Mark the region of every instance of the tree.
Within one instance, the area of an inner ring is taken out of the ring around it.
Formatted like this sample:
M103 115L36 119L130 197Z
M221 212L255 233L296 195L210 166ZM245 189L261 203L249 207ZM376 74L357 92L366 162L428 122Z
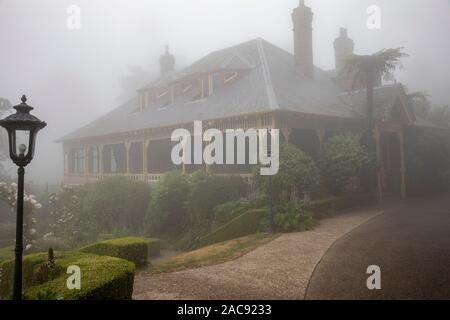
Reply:
M434 106L431 110L428 117L429 120L438 125L445 127L449 127L450 125L450 106Z
M372 55L351 55L347 58L344 70L353 76L353 83L360 81L365 84L366 88L367 116L367 120L366 141L368 149L372 152L372 134L374 125L374 121L373 117L374 113L374 88L377 83L377 80L382 78L387 81L394 79L394 73L397 68L402 67L401 62L401 58L409 56L401 51L404 48L396 48L394 49L384 49Z
M424 91L416 91L418 92L413 92L408 94L408 97L411 103L411 105L415 114L422 117L423 118L429 118L431 109L431 104L429 100L430 95Z
M366 87L367 119L365 138L366 147L371 158L375 160L375 144L373 136L374 122L374 88L380 78L388 81L393 79L395 70L402 67L401 58L409 56L401 51L404 48L396 48L394 49L384 49L372 55L351 55L346 59L346 63L344 69L348 74L353 76L353 80L354 84L358 81L362 82ZM364 181L366 188L370 190L373 185L376 176L378 180L378 195L380 201L382 196L381 187L381 180L380 171L376 172L369 171L365 172Z
M151 73L140 66L134 66L128 65L126 74L122 75L119 79L119 81L122 91L123 89L121 96L126 97L135 92L137 88L144 86L152 77Z
M320 161L323 178L330 192L338 195L344 192L351 177L359 176L361 170L368 160L368 156L364 147L360 144L358 136L352 135L337 135L328 140L322 147L321 152L321 159Z
M409 99L415 115L419 116L432 122L437 125L444 127L450 127L450 106L432 106L430 99L430 95L426 92L422 91L418 91L407 94Z
M306 194L310 193L315 186L317 186L319 179L319 171L313 159L294 145L287 143L283 143L280 147L280 158L279 171L277 175L268 177L268 176L260 176L260 168L255 168L254 175L254 180L267 195L272 195L274 200L280 202L291 199L290 198L292 187Z
M0 177L6 175L5 169L3 163L5 161L8 159L8 145L7 134L5 130L0 129ZM8 112L11 108L11 103L6 99L0 97L0 119L4 118L4 117Z

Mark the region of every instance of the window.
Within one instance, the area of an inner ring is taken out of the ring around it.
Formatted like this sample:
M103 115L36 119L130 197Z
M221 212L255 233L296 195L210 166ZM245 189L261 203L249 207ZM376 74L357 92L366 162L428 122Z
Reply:
M92 168L91 166L92 173L99 173L99 151L97 147L94 147L92 150Z
M80 148L78 149L74 149L73 152L73 173L77 173L80 174L85 172L85 150L84 148Z
M112 148L111 151L110 155L111 155L110 161L111 165L111 173L117 173L118 171L117 154L117 150L114 149L116 148Z
M224 82L225 84L235 79L238 75L238 73L236 72L228 72L224 74Z
M213 94L213 87L212 76L208 76L206 77L205 77L200 80L201 84L201 88L202 98L206 98Z
M189 84L185 86L182 91L184 93L188 92L192 87L192 84Z
M69 173L69 155L70 154L66 153L64 155L64 167L65 173Z
M162 90L162 91L158 93L157 98L160 99L167 95L169 92L169 90L167 89L166 89Z

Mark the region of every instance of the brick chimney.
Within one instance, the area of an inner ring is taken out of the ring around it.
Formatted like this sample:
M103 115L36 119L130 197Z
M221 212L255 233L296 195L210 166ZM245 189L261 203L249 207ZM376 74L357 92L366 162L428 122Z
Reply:
M294 28L294 50L295 64L298 68L306 77L313 78L314 76L313 54L312 31L312 26L313 14L311 8L306 6L304 0L300 0L299 6L293 10L292 17Z
M345 67L345 61L347 57L354 54L354 41L348 37L347 28L340 28L340 33L339 37L335 39L334 43L335 53L335 67L337 71Z
M160 68L161 76L163 76L172 71L174 71L175 65L175 60L174 56L169 53L169 46L166 46L165 51L165 52L160 58Z

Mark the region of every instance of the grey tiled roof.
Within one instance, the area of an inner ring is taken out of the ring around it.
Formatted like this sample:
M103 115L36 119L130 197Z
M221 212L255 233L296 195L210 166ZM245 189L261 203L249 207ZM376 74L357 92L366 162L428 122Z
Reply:
M404 92L401 84L392 84L374 88L374 118L379 120L388 117L397 100ZM358 90L356 91L345 92L338 95L338 96L346 105L350 106L354 113L361 117L365 117L367 113L366 90Z
M190 75L203 74L218 70L240 70L238 78L217 90L209 97L202 100L192 101L193 95L184 95L168 105L153 105L140 112L137 97L127 102L104 116L60 139L62 141L131 131L193 122L195 120L205 120L278 110L282 110L344 118L364 118L365 95L364 91L343 94L330 78L329 73L318 68L313 69L315 74L313 79L305 77L295 68L293 55L262 39L258 38L229 48L213 52L202 58L180 72L172 72L145 87L166 86L171 82ZM398 88L388 87L376 89L376 105L379 110L393 95Z

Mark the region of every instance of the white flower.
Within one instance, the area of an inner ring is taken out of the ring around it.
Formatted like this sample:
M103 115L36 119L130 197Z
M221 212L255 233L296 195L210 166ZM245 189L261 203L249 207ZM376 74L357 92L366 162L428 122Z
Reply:
M36 203L34 207L36 208L34 209L41 209L42 207L43 206L39 203Z
M36 229L33 228L29 230L30 235L32 235L36 234Z
M52 236L53 234L54 233L50 232L46 234L42 237L45 239L46 239Z
M26 251L31 249L32 245L31 244L27 244L25 248Z

